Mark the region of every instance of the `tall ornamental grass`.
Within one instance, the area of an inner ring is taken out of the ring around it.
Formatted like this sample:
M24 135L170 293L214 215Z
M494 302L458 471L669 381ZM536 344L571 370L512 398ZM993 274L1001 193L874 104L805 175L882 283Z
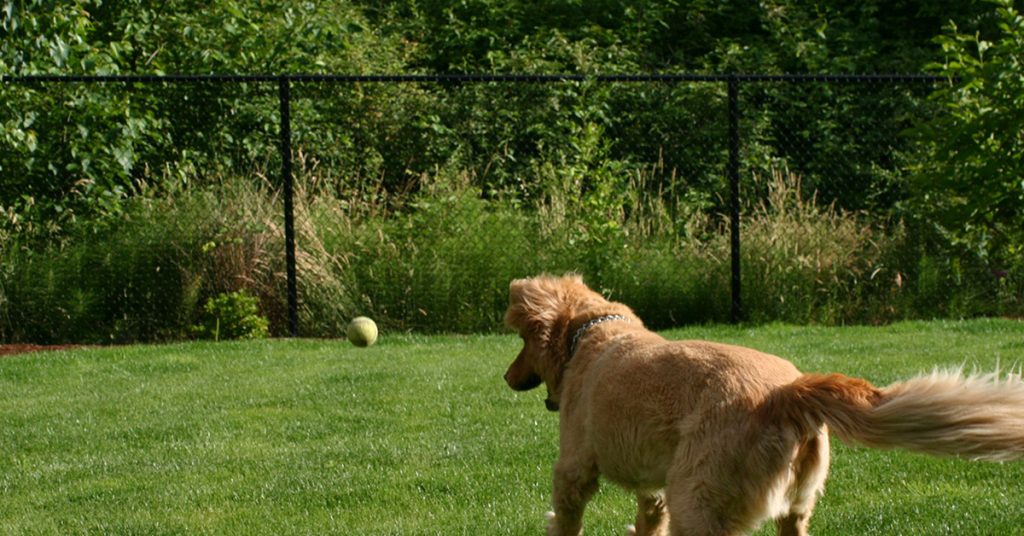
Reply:
M351 317L369 314L387 331L478 332L500 329L509 280L542 272L577 272L608 297L631 305L653 327L726 321L730 311L730 248L727 222L699 198L669 199L649 183L644 170L598 169L598 177L537 169L560 188L529 203L511 196L482 197L465 173L445 170L421 178L415 192L397 196L360 192L328 192L309 165L302 167L295 202L300 334L307 336L338 337ZM128 342L189 338L207 300L242 289L256 298L273 335L287 332L287 302L281 198L265 181L226 177L216 186L135 198L118 219L74 223L63 239L34 242L17 235L3 237L0 265L0 340L46 342ZM781 170L755 180L767 194L745 209L742 230L743 300L747 317L752 322L879 323L903 318L1011 314L1021 311L1020 284L1012 275L990 273L984 266L929 247L918 225L877 221L818 202L813 192L803 192L798 176Z

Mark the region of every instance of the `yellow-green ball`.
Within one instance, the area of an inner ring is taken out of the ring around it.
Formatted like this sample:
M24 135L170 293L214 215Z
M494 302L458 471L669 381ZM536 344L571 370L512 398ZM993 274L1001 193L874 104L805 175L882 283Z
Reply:
M359 347L366 347L372 345L376 342L378 335L378 330L376 325L370 318L361 316L351 320L347 327L346 331L347 337L352 344Z

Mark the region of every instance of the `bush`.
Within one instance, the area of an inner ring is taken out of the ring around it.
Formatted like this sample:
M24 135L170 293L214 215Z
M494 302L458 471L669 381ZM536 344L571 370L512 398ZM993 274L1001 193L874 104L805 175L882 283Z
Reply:
M255 339L266 338L269 334L267 318L259 315L257 299L244 290L239 290L234 292L221 294L208 300L203 308L204 314L200 322L191 328L198 338L218 340L225 339Z

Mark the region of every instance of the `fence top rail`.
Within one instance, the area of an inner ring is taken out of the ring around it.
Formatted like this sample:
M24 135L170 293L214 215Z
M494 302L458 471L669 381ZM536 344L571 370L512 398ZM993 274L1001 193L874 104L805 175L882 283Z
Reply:
M407 74L375 75L325 74L185 74L145 75L70 75L48 74L20 75L0 75L0 82L11 84L54 83L263 83L296 82L371 83L513 83L585 82L590 81L607 83L618 82L658 82L671 83L694 82L823 82L827 83L898 82L941 82L950 80L946 77L923 74L758 74L741 73L721 74L672 74L668 73L606 74Z

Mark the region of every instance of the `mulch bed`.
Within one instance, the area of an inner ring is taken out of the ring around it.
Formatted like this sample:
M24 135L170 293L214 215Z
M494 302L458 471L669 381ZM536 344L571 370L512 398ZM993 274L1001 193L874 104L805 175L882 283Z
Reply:
M27 353L32 352L51 351L78 348L83 347L80 345L46 345L24 344L0 344L0 357Z

